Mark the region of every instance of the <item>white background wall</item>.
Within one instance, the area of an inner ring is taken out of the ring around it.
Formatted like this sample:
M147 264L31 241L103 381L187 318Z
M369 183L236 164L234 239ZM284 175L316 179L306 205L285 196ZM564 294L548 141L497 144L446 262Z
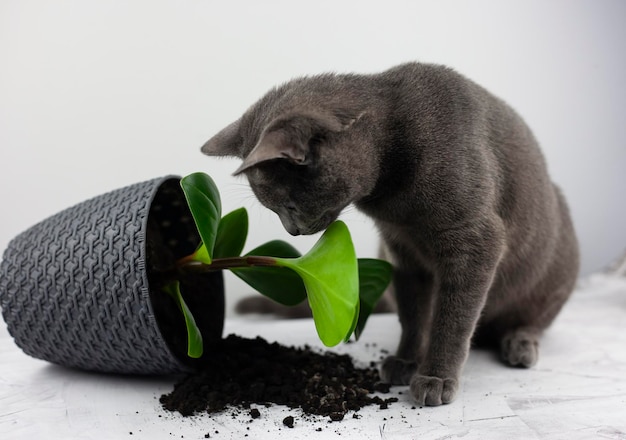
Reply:
M56 1L0 0L0 249L4 249L11 238L34 223L74 203L115 188L165 174L204 171L214 176L222 192L226 212L242 205L249 209L252 222L248 248L272 238L284 238L305 252L316 238L293 238L284 232L277 218L255 200L245 181L230 176L238 161L213 159L200 155L199 146L273 86L295 76L330 71L376 72L406 61L416 60L446 64L469 76L509 102L525 117L543 146L554 180L562 186L569 200L582 245L582 275L604 267L626 249L626 13L626 2L618 0L560 1L533 0L513 1L304 1ZM360 256L376 255L376 234L370 222L351 208L343 217L350 227ZM242 294L250 289L228 277L229 293Z

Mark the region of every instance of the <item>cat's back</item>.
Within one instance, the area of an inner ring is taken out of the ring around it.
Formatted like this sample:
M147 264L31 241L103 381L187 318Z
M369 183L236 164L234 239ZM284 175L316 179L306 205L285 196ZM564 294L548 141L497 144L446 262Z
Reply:
M401 212L420 219L420 228L426 229L429 224L437 226L449 223L450 219L482 218L486 215L495 215L503 222L506 232L508 250L501 263L501 276L507 283L533 285L539 281L538 268L554 266L545 277L562 279L561 283L570 286L578 270L577 244L567 206L555 185L551 181L543 154L530 128L513 108L481 86L450 68L432 64L410 63L398 66L380 74L378 79L387 92L389 106L388 127L392 128L383 148L401 152L396 163L389 167L397 171L406 170L410 175L402 197L393 200L391 212ZM416 215L425 212L429 215Z
M444 177L443 185L451 178L448 173L456 174L465 170L468 174L460 177L473 181L472 177L481 176L490 180L499 187L515 187L523 183L531 184L533 190L551 199L554 193L543 154L530 128L516 111L504 101L478 84L452 69L441 65L417 63L408 63L393 68L380 74L379 80L386 92L389 110L386 124L394 129L391 141L385 140L386 144L401 148L405 153L404 157L427 164L436 163L439 167L437 171Z
M481 130L483 135L488 131L496 131L489 136L496 136L502 131L511 131L531 133L521 117L504 101L477 83L453 69L442 65L412 62L400 65L378 74L379 85L384 90L391 103L393 117L404 119L404 123L419 122L424 129L447 130L454 128L473 131ZM529 139L529 142L535 143L534 139Z
M397 66L378 74L378 79L381 85L389 92L395 92L395 99L410 101L418 97L430 103L436 102L440 105L452 101L460 101L476 99L490 99L489 93L477 84L450 67L434 64L413 62Z

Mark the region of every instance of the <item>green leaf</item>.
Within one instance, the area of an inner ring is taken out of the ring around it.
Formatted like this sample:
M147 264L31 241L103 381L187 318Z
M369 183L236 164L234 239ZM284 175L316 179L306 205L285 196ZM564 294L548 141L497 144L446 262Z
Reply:
M210 265L212 257L221 216L221 201L217 187L211 177L204 173L193 173L183 178L180 183L202 241L206 248L206 254L204 255L209 261L202 261Z
M205 264L210 264L211 262L211 258L206 247L204 243L201 243L194 253L188 258L192 260L201 262Z
M281 304L288 306L293 306L302 302L306 297L306 290L303 282L299 275L291 269L284 267L249 267L243 268L229 269L236 275L260 293Z
M349 338L356 323L356 315L358 311L359 294L358 267L353 244L348 229L344 223L339 220L331 224L311 250L305 255L295 259L277 258L277 263L293 270L300 275L306 287L309 303L311 307L318 335L323 343L327 346L333 346Z
M286 258L297 258L301 256L301 253L290 244L284 241L280 240L272 240L248 252L246 255L264 256L268 256Z
M213 254L213 259L231 257L239 257L242 251L248 234L248 215L245 208L240 208L222 217L219 223Z
M382 296L390 282L392 277L393 269L392 265L386 261L375 259L358 259L359 281L359 302L360 306L358 320L355 330L355 337L358 340L362 333L367 321L375 306Z
M190 310L184 300L181 293L179 281L175 281L164 287L165 292L171 296L174 299L182 313L183 313L187 330L188 346L188 356L192 358L200 358L203 353L203 341L201 333Z
M292 270L286 267L280 267L252 267L231 269L232 272L260 293L279 303L288 306L294 306L306 299L306 290L303 282L300 276ZM260 246L247 253L246 256L252 255L291 258L299 258L301 254L290 244L280 240L274 240Z

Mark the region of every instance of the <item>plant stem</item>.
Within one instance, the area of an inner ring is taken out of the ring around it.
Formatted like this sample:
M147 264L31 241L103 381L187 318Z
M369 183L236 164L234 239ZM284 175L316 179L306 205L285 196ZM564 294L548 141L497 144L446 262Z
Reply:
M203 273L226 269L259 266L272 267L276 267L276 261L273 257L257 256L245 256L241 257L234 257L214 259L211 264L207 264L197 261L190 261L186 259L181 259L177 264L175 270L180 274Z

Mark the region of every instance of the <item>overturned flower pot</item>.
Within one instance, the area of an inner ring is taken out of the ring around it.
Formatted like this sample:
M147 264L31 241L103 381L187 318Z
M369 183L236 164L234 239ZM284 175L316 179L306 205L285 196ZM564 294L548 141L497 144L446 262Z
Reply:
M172 298L162 292L155 274L176 260L193 252L200 239L176 176L169 176L131 185L94 198L63 211L30 228L11 241L0 265L0 306L9 331L18 346L28 355L61 365L102 372L145 374L166 374L191 370L193 365L187 355L187 333L177 305ZM206 347L221 338L224 318L224 296L222 271L191 275L182 280L186 301L191 309L204 310L195 317Z

